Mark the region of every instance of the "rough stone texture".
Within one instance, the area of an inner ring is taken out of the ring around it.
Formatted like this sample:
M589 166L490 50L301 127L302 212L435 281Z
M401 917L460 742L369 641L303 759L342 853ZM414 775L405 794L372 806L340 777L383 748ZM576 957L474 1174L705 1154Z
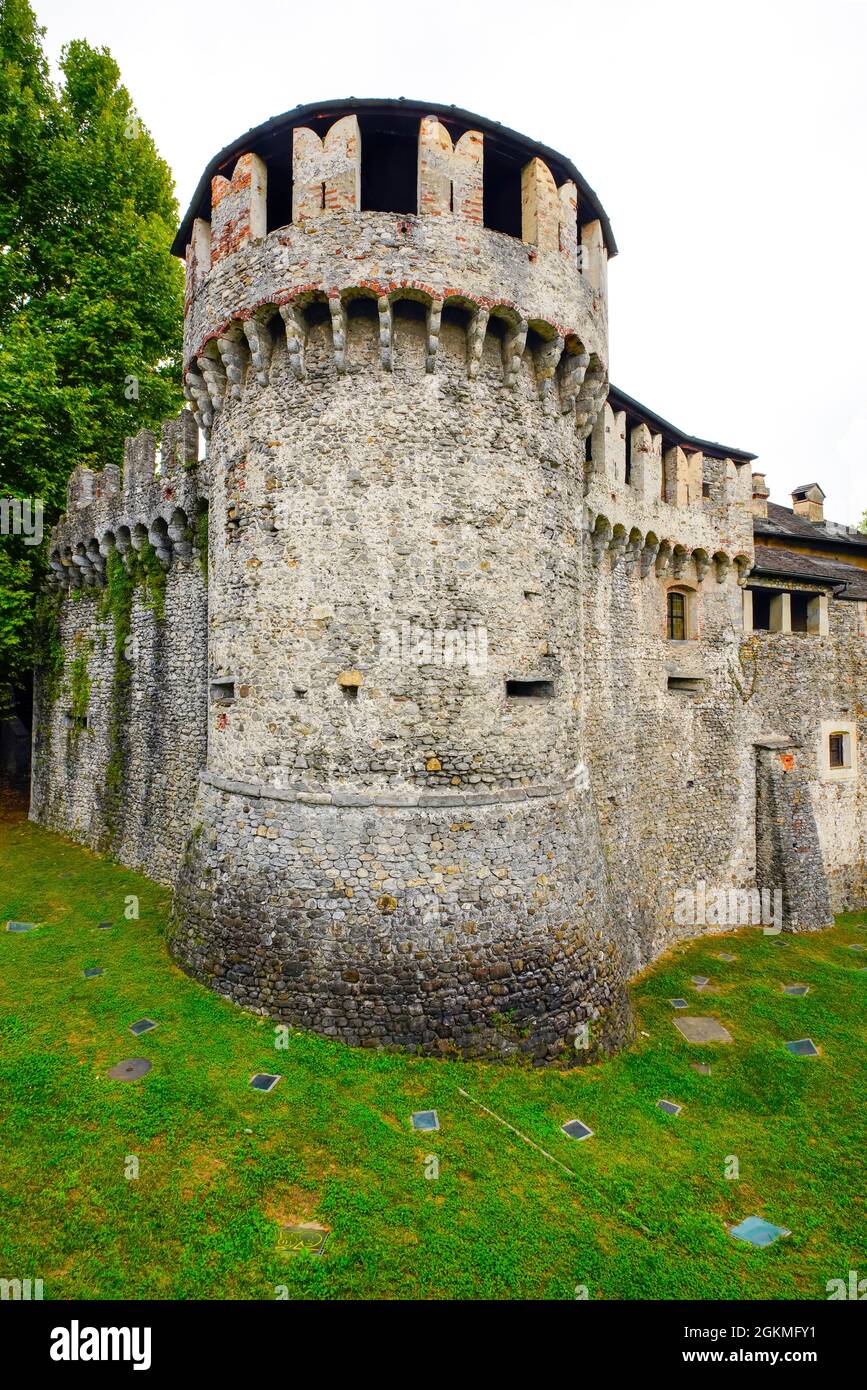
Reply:
M333 124L322 139L314 131L298 127L293 134L293 222L300 223L319 217L326 211L356 211L360 205L361 138L356 116L345 116Z
M246 240L263 238L266 228L267 173L263 161L255 154L245 154L237 161L231 181L219 175L212 180L211 261L215 263L226 256L231 256Z
M470 220L481 224L483 220L483 136L477 131L465 131L454 146L448 130L432 115L420 122L418 172L418 209L420 214L435 215L454 212Z
M675 894L685 887L782 888L787 930L822 926L832 906L863 904L866 812L860 767L832 776L822 761L829 723L863 733L864 615L825 586L820 632L745 633L744 589L753 559L753 483L746 458L664 437L654 416L641 420L607 403L606 255L599 221L578 226L577 196L536 159L523 178L525 242L482 225L484 148L477 131L456 140L432 117L420 124L417 215L360 209L361 136L353 116L327 131L294 130L294 223L265 234L267 188L243 155L209 225L197 219L188 258L184 385L192 410L169 428L157 477L151 435L129 442L124 472L75 470L68 514L52 538L52 573L65 590L60 624L68 669L89 642L90 728L69 733L62 700L38 722L33 816L95 844L104 843L111 640L95 614L107 554L148 537L167 573L164 619L135 598L133 685L123 733L126 773L119 857L177 887L172 951L193 974L247 1007L357 1043L488 1054L523 1049L540 1062L573 1057L576 1029L591 1022L590 1056L630 1036L625 979L677 940L702 929L673 921ZM210 501L207 596L191 522ZM668 640L669 590L684 595L688 638ZM193 417L210 441L207 463L197 465Z
M190 827L190 799L206 754L207 688L207 592L190 524L205 501L196 465L197 431L187 412L164 427L161 448L161 472L156 474L156 440L149 431L127 442L122 488L118 466L111 464L82 484L80 472L70 483L70 511L51 536L51 566L57 582L67 595L60 612L60 636L65 660L61 690L49 706L38 672L30 817L98 848L109 849L123 861L166 883L174 880ZM121 729L114 732L111 699L114 665L113 617L99 617L107 555L113 550L124 556L139 548L148 535L166 559L164 616L160 619L140 589L133 596L129 650L130 685ZM73 727L70 710L70 673L74 661L85 659L90 686L86 729ZM122 759L119 802L108 811L106 787L108 767L114 755Z

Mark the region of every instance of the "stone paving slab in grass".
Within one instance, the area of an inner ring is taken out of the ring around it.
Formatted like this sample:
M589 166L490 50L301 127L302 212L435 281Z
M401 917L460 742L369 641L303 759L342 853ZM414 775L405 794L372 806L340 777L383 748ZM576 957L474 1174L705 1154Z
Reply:
M281 1078L281 1074L270 1074L258 1073L253 1076L249 1083L252 1088L264 1092L268 1092L276 1086Z
M147 1074L151 1070L152 1062L142 1058L131 1058L116 1064L108 1073L109 1078L124 1081L135 1081Z
M87 979L94 978L100 976L104 973L103 968L99 967L91 967L83 970L83 976Z
M707 1043L733 1043L734 1039L728 1031L717 1019L710 1017L681 1017L673 1020L674 1025L688 1042L696 1044Z
M677 1103L664 1099L657 1101L657 1107L669 1115L676 1116L680 1114L683 1107Z
M717 957L718 959L727 963L735 962L737 960L737 956L728 952L720 952Z
M791 984L789 985L782 985L782 989L785 994L792 996L803 997L809 992L809 985L801 984Z
M436 1110L425 1110L427 1111L414 1112L411 1117L412 1126L414 1130L426 1132L430 1132L439 1130L440 1126Z
M593 1131L578 1119L574 1119L561 1126L562 1131L569 1137L581 1141L593 1136Z
M760 1248L764 1248L772 1244L781 1237L785 1237L791 1234L789 1230L774 1225L758 1217L752 1216L744 1219L737 1225L730 1227L729 1234L736 1239L744 1241Z
M139 1020L130 1026L130 1031L137 1037L158 1027L158 1023L148 1018L144 1018Z
M819 1056L819 1050L810 1038L786 1042L785 1047L791 1053L797 1056Z
M12 920L7 921L7 931L15 933L25 933L36 929L37 924Z
M672 1007L676 1009L680 1009L688 1007L688 1001L681 998L674 998L669 1000Z

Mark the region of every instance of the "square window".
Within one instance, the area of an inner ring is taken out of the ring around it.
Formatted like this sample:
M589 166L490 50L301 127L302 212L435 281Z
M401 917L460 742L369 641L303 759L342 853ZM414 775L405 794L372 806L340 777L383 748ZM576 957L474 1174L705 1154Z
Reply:
M826 780L842 782L855 780L857 776L858 750L858 734L856 722L839 717L821 721L818 732L818 746L817 750L820 776Z

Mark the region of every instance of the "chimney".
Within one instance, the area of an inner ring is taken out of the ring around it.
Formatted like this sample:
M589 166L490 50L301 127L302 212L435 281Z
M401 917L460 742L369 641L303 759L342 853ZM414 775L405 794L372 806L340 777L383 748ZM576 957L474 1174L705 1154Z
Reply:
M769 491L765 481L765 475L760 472L752 472L752 512L755 517L768 518L767 504Z
M818 484L812 483L796 488L792 493L793 510L796 515L814 523L822 523L824 518L823 511L823 505L825 494Z

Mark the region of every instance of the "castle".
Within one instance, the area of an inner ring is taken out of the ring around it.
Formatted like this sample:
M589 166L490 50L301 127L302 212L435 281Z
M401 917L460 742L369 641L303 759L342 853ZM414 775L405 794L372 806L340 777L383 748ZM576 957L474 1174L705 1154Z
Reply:
M189 972L245 1007L357 1044L483 1055L520 1049L541 1063L574 1057L577 1036L593 1057L630 1037L626 981L675 940L725 921L679 922L676 895L693 888L780 893L785 930L822 928L836 910L866 904L867 792L861 766L867 626L867 537L824 520L821 487L805 484L789 509L775 506L750 453L689 436L608 383L607 266L616 244L601 202L567 158L465 111L399 100L349 100L299 108L256 129L219 154L206 171L173 248L187 260L183 382L190 407L162 431L128 440L123 468L76 469L50 547L57 629L38 677L31 816L174 886L173 955Z

